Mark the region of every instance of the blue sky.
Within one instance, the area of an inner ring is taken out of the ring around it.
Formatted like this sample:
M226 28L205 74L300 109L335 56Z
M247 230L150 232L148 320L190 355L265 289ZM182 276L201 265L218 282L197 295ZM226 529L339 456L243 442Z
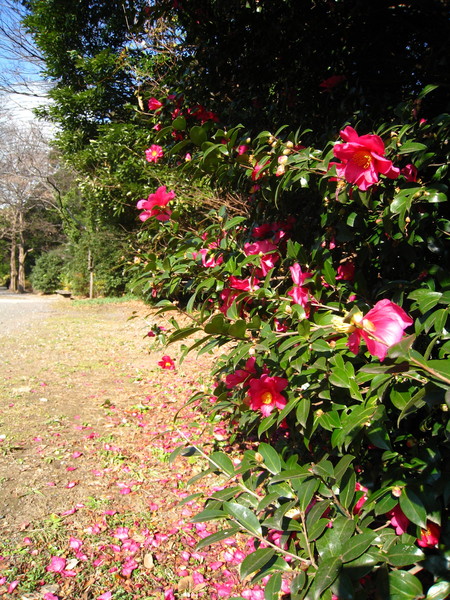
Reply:
M6 108L14 120L25 122L33 119L32 109L45 102L45 92L48 86L40 75L40 69L37 65L21 56L21 48L15 41L20 39L20 14L11 7L15 7L21 10L19 5L8 0L0 0L0 107ZM5 35L5 31L14 33L12 37ZM20 93L12 93L15 91Z

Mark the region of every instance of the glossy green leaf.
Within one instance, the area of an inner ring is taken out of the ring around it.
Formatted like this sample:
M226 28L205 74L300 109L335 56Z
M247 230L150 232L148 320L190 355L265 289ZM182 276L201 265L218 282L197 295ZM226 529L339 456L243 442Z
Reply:
M218 467L227 475L232 477L235 473L235 469L233 464L231 460L225 453L221 452L213 452L209 457L210 467L214 469Z
M263 456L264 460L264 465L271 473L276 474L280 473L281 467L281 461L280 457L278 453L274 448L269 445L265 443L260 443L258 447L258 452Z
M399 499L400 507L408 519L415 524L423 528L426 528L427 515L426 510L421 499L408 487L404 487Z
M240 528L234 525L226 529L219 531L204 538L199 541L196 546L197 549L201 549L208 546L222 541L226 539L231 538L236 535Z
M236 503L230 502L224 502L223 507L224 512L232 517L248 531L258 536L262 536L262 531L260 523L255 514L246 507Z
M240 566L240 575L241 579L244 579L254 572L258 571L268 564L275 555L275 551L271 548L265 548L263 549L259 549L252 553L248 555L243 561Z
M417 546L406 544L395 544L389 548L387 557L390 564L396 567L401 567L413 564L414 563L423 560L425 556L422 550Z
M425 600L447 600L450 595L450 581L440 581L431 586L428 590L427 595Z
M266 584L264 590L264 600L279 600L279 593L281 589L281 582L282 582L280 573L276 573L271 576L269 580Z
M340 557L343 563L353 561L366 551L370 546L376 537L376 533L368 532L351 537L342 547Z
M389 600L417 600L422 597L423 592L421 584L417 577L406 571L399 570L389 573L389 588L390 596Z
M310 596L312 600L321 600L323 592L332 585L332 584L336 579L342 566L342 562L337 556L332 558L329 558L320 562L318 569L314 577L313 584L309 591L308 597Z

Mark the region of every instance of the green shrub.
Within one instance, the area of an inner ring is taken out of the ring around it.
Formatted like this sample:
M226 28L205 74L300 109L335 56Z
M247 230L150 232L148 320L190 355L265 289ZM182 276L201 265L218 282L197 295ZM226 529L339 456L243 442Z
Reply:
M63 252L59 249L41 255L36 261L31 273L31 282L33 289L48 294L52 293L61 286L61 281L63 276L65 259Z

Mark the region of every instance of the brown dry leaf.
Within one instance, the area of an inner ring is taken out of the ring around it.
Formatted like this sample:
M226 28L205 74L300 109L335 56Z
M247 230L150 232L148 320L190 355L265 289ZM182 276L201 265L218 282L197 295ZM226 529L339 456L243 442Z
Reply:
M187 591L189 592L193 590L194 585L194 581L193 577L191 575L183 577L179 580L177 588L180 593Z
M154 562L153 555L150 553L146 553L143 560L143 564L146 569L152 569L154 566Z

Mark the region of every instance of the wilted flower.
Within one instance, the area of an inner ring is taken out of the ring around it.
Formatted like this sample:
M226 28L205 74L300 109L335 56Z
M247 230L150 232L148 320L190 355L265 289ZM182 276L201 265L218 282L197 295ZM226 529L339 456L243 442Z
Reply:
M336 171L339 178L343 178L350 183L357 185L359 189L365 191L372 185L378 182L378 173L383 174L390 178L397 178L400 172L398 168L393 166L392 162L384 157L385 151L384 143L379 136L370 134L359 136L355 130L348 125L340 134L345 143L341 143L335 144L333 151L335 156L342 160L342 164L333 163L336 167Z

